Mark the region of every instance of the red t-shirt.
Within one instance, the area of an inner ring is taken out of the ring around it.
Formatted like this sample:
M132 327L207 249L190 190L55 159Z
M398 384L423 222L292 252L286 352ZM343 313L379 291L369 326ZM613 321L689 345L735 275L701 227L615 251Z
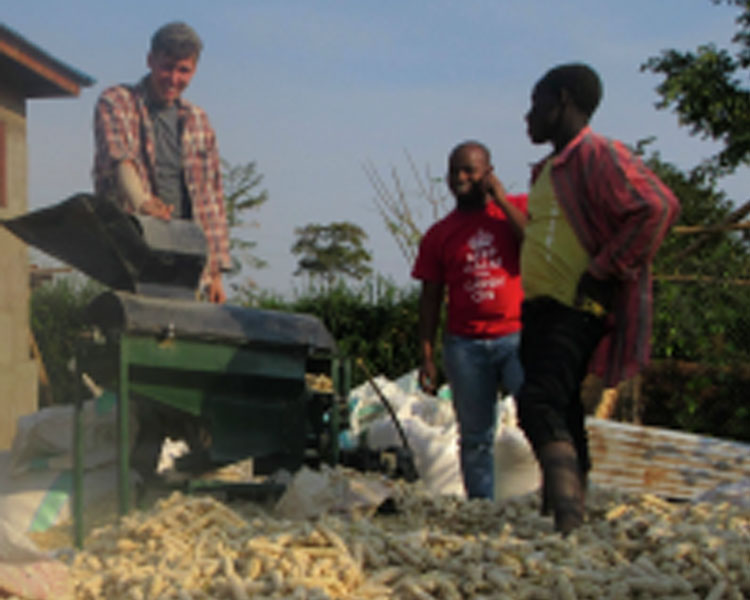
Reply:
M453 334L481 338L496 337L520 330L520 308L522 293L519 263L519 242L503 211L493 202L488 202L483 210L463 212L456 209L429 228L422 239L411 276L420 280L446 284L448 291L448 331ZM508 200L526 213L526 194L508 196Z

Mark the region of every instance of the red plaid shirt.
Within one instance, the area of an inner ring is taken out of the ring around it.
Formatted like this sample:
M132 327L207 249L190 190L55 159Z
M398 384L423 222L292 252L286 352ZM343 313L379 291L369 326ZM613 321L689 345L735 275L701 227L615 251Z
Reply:
M578 238L591 257L589 272L601 279L615 279L621 282L615 303L612 328L599 345L591 362L591 370L603 377L609 385L634 376L649 360L652 319L652 284L650 264L658 248L680 211L679 202L670 190L636 157L620 142L606 139L586 127L558 155L552 157L551 175L557 198ZM547 158L533 167L532 182L537 178Z
M96 194L114 194L126 209L130 208L117 191L116 168L119 161L128 160L134 165L143 187L153 195L156 163L154 129L146 104L147 92L145 78L135 85L118 85L105 90L99 98L95 110L94 128L95 138L94 181ZM181 140L182 162L186 186L192 205L192 212L204 231L208 246L208 259L203 279L230 267L228 226L225 212L220 163L215 134L204 111L183 99L178 99L177 103Z

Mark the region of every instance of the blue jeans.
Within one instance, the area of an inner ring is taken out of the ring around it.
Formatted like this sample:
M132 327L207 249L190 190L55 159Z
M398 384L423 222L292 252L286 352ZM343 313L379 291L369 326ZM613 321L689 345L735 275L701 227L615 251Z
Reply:
M497 414L498 388L501 384L504 393L514 395L519 391L523 381L523 371L519 356L520 333L515 333L503 337L484 339L469 338L450 334L445 335L443 350L443 360L446 373L451 389L453 403L459 430L460 465L467 497L494 499L494 442Z

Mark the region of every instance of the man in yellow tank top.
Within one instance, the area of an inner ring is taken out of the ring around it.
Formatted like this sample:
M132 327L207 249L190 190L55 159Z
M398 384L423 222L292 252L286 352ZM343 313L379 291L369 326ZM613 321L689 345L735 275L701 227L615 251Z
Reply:
M580 394L581 383L589 369L601 375L609 386L636 373L648 361L651 319L651 293L650 262L679 211L679 203L669 189L622 144L594 133L587 123L601 100L602 88L598 75L585 64L567 64L549 70L534 87L531 108L526 116L529 137L534 144L551 143L554 151L534 167L528 201L528 217L521 249L521 275L524 298L522 309L521 356L525 379L517 398L520 424L534 449L543 472L543 512L553 512L556 529L565 535L583 523L585 482L591 466Z

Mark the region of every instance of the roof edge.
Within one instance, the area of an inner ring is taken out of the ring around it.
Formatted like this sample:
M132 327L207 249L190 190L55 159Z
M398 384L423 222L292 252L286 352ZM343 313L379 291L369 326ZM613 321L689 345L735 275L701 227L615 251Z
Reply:
M73 94L77 96L77 87L87 87L97 83L95 79L63 62L29 41L2 22L0 22L0 44L5 50L12 49L19 55L13 58L20 59L25 56L27 60L18 60L26 66L58 85L62 83L58 80L61 76L72 81L76 90L66 89ZM39 68L34 68L34 63L38 63Z

